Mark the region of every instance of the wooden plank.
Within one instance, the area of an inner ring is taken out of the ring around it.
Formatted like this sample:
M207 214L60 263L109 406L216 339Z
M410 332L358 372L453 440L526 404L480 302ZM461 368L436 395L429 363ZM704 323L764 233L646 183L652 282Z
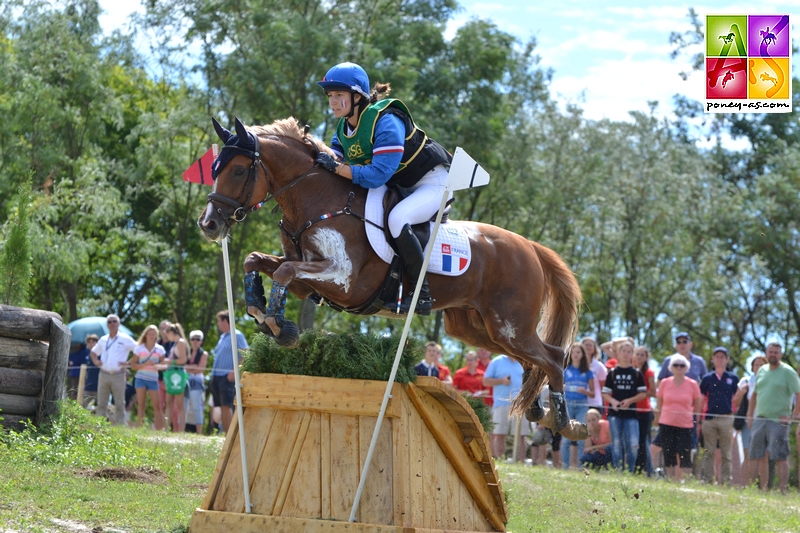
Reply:
M38 396L42 394L43 372L36 370L27 370L13 369L0 367L0 392L7 394L11 394L23 396Z
M44 371L47 363L48 345L39 341L4 337L0 337L0 367L19 369Z
M331 502L331 518L335 520L348 520L358 485L361 465L359 450L359 430L357 417L344 415L332 414L331 419Z
M51 323L49 329L49 342L47 364L44 374L44 378L41 399L38 412L39 423L43 423L58 414L60 401L66 396L66 384L65 380L67 371L69 350L72 336L70 330L59 318L51 318Z
M4 305L0 305L0 336L22 339L30 339L44 341L49 341L51 323L51 319L55 319L62 323L61 315L52 312Z
M2 417L2 420L0 420L0 427L4 427L9 429L20 430L24 429L25 425L22 422L27 421L33 423L37 422L35 416L24 416L16 415L2 414L0 417Z
M282 479L280 488L278 492L275 504L272 515L281 515L283 511L284 505L291 485L293 481L298 462L311 420L312 414L310 411L304 411L302 419L295 438L290 459Z
M461 433L452 418L442 405L428 394L410 383L407 388L408 395L421 417L465 485L490 523L499 531L505 531L504 521L508 518L503 514L503 509L497 506L493 495L481 469L471 458L471 454L466 450Z
M446 478L445 487L446 491L445 498L445 508L444 513L446 517L446 528L464 529L461 523L460 502L459 494L462 484L455 469L447 462L445 462L446 472L445 471Z
M272 515L281 485L289 464L296 439L305 413L296 411L275 411L272 427L267 437L261 460L252 484L251 499L254 514Z
M425 522L425 496L423 488L423 453L426 431L423 421L411 404L410 400L406 394L405 399L409 406L409 461L410 469L409 473L410 487L410 507L412 515L412 526L421 527Z
M321 518L328 519L332 516L331 511L331 493L332 489L331 482L331 416L329 413L320 413L320 459L321 507Z
M266 531L280 533L465 533L452 529L427 529L411 527L407 528L375 524L309 519L211 511L196 509L192 516L189 529L193 533L262 533Z
M293 479L282 510L281 515L286 516L304 518L322 518L320 454L320 424L321 414L309 412L310 422L295 469Z
M473 530L475 527L475 522L474 513L476 512L481 513L476 507L471 496L463 484L459 483L458 486L459 510L459 527L465 530Z
M221 450L219 459L218 460L209 485L209 488L201 504L201 509L207 510L211 509L219 487L230 453L234 438L238 431L238 417L233 417L227 434Z
M393 518L393 487L392 478L393 471L392 424L395 419L386 419L381 426L359 507L360 522L379 524L392 524ZM363 464L366 458L374 430L377 423L377 417L359 417L360 462L358 468L363 469Z
M443 453L438 445L434 445L435 454L436 458L434 462L435 466L435 480L436 518L435 527L444 529L451 526L450 517L447 511L447 484L449 480L447 474L448 460L447 456Z
M245 373L242 379L242 402L244 406L290 410L310 411L365 416L378 416L386 386L386 382L275 374L255 374ZM396 403L391 400L387 406L386 416L391 418L398 417ZM402 387L400 384L394 384L392 395L398 394Z
M422 526L428 528L432 528L436 527L438 518L437 513L439 506L438 496L436 482L436 464L438 447L435 439L431 436L430 432L423 429L422 433L423 437L422 442L422 473L423 519Z
M393 499L393 524L401 526L411 526L410 491L410 473L408 427L408 421L410 405L405 392L401 390L402 397L396 398L400 412L400 416L392 421L393 469L392 483Z
M29 417L36 415L39 404L39 398L31 396L23 396L0 393L0 412L2 416L9 415L19 415Z

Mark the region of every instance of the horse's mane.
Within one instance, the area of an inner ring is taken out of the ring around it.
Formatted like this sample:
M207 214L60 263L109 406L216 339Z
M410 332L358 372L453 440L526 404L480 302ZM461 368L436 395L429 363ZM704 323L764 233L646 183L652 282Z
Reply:
M250 126L251 131L257 135L274 135L292 138L305 144L305 137L315 140L320 150L328 153L333 154L332 150L324 142L310 134L306 136L303 132L303 129L298 121L293 117L283 119L279 119L268 125L256 126Z

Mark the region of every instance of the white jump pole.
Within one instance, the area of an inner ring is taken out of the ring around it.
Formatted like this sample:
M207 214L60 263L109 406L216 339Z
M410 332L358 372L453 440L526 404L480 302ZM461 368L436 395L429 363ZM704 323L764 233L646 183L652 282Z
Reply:
M383 399L376 424L365 461L349 519L350 522L355 522L359 504L370 466L373 453L376 446L382 423L391 393L402 352L409 332L424 278L448 199L452 191L482 186L488 184L490 179L488 173L483 169L461 148L457 148L454 154L444 192L425 254L420 276L417 281L409 311L405 323Z
M243 411L242 406L241 389L238 360L238 352L236 336L235 316L234 312L228 246L227 238L222 240L222 246L224 265L224 272L226 283L228 309L230 321L230 329L233 370L235 378L236 404L236 408L238 419L238 427L242 466L243 485L245 501L245 513L252 513L252 504L250 498L249 481L244 434Z
M350 522L357 522L356 515L369 470L374 450L376 446L382 423L391 393L399 363L415 312L416 306L435 241L450 192L446 187L441 201L440 206L427 248L425 252L421 273L418 279L399 343L377 420L365 461L349 519Z

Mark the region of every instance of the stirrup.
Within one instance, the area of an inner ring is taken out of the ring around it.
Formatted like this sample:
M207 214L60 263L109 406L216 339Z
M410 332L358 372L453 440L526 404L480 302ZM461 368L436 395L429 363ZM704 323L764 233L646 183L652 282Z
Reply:
M411 302L413 298L413 294L404 297L398 306L397 302L393 301L386 302L383 308L397 314L407 314L409 311ZM415 313L422 316L429 316L431 313L433 305L433 300L429 295L423 296L421 294L417 302Z

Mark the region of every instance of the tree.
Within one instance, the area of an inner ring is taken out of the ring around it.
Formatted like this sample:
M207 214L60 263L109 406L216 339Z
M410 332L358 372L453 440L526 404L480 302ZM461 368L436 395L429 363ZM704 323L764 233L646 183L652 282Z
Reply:
M20 183L16 198L14 216L6 223L5 232L6 236L0 253L0 301L7 305L21 306L26 300L30 280L31 262L29 223L31 196L31 182L30 177Z

